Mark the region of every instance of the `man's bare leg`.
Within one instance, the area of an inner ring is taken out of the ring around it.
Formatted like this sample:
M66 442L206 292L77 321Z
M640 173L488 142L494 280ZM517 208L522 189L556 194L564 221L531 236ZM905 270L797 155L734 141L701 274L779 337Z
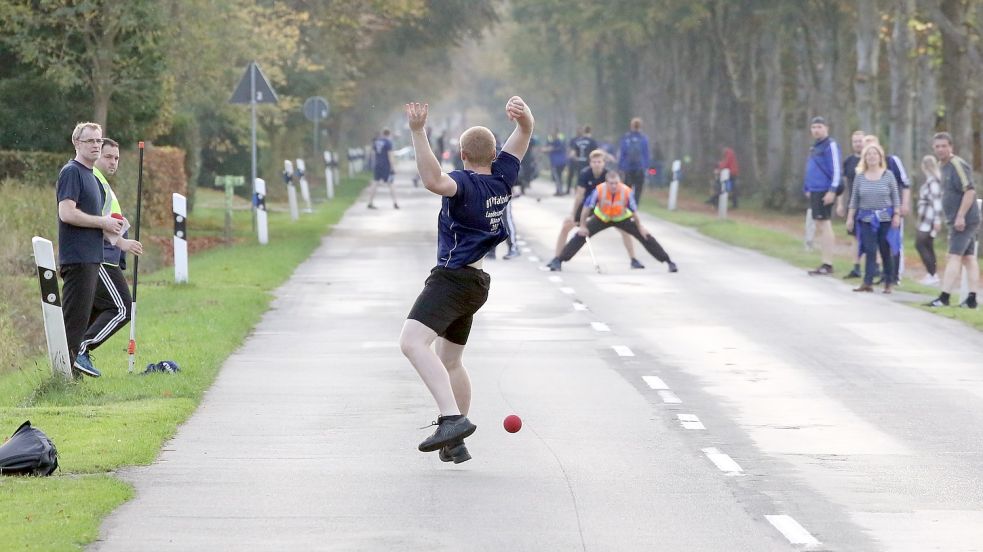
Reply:
M461 414L468 415L471 399L471 385L468 373L463 364L463 353L465 346L454 343L438 336L436 343L436 352L448 373L451 387Z
M558 239L556 248L555 257L559 257L568 240L570 230L574 228L574 225L572 219L564 219Z
M368 205L370 208L374 208L373 201L379 184L378 180L372 179L369 191Z
M407 319L402 329L399 342L401 351L412 364L436 401L441 416L452 416L461 414L454 395L448 371L438 356L431 347L437 337L437 333L417 320Z
M831 220L824 220L816 222L817 230L820 234L820 240L822 263L832 266L835 242L834 234Z
M968 286L968 292L979 293L979 283L980 271L978 259L975 255L968 255L962 257L963 270L965 270L967 274Z
M952 293L955 289L961 276L962 262L962 258L960 255L948 254L941 290L946 293Z
M632 236L620 229L618 229L621 235L625 249L628 254L630 259L634 259L635 257L634 240Z

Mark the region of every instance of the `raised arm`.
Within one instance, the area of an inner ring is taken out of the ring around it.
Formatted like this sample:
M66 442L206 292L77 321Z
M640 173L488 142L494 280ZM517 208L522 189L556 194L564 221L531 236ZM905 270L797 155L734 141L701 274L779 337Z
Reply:
M511 154L521 161L527 151L534 127L534 119L530 109L521 98L517 96L513 96L506 104L506 112L509 119L516 121L516 127L503 146L502 150Z
M449 197L454 196L457 192L457 184L454 180L441 170L440 164L432 150L425 129L428 113L428 104L408 103L405 107L412 138L418 172L425 187L430 191L439 195Z

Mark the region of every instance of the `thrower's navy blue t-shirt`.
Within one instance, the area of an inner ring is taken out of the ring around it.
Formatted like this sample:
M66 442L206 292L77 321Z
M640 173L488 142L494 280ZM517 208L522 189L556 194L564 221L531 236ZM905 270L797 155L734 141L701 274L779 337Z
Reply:
M73 159L61 169L57 184L57 203L67 199L74 201L78 209L87 214L101 217L105 197L101 186L91 169ZM79 227L65 223L59 218L58 226L59 244L59 261L60 265L88 263L98 264L103 262L103 233L101 229Z
M375 172L388 174L391 170L389 157L389 153L393 148L393 144L388 138L382 137L378 137L373 141L374 155L374 168Z
M491 165L491 175L479 175L470 170L456 170L447 174L458 184L455 196L442 198L442 204L438 219L438 266L452 269L461 268L482 259L488 251L506 239L507 233L504 222L505 208L511 198L511 190L517 178L520 165L519 159L503 150Z

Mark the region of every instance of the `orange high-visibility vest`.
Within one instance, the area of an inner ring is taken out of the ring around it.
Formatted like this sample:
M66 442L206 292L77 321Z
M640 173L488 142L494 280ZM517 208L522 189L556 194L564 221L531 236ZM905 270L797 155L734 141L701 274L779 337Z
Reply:
M631 188L623 183L619 183L616 188L611 189L605 181L596 187L598 199L594 211L595 216L605 222L618 222L629 218L633 215L632 211L628 208L631 191Z

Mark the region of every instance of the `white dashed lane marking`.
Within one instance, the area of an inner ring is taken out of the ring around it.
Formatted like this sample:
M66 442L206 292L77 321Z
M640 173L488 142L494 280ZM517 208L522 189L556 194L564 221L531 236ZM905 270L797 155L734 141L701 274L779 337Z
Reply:
M599 322L591 322L591 326L595 331L602 332L611 332L610 328L605 323Z
M662 379L657 376L642 376L642 378L649 386L651 388L655 390L668 390L669 388Z
M573 303L574 310L579 311L586 311L589 309L588 308L585 304L578 301Z
M703 423L699 419L696 415L690 414L678 414L677 417L681 423L682 427L685 429L700 430L704 430L706 429Z
M574 288L570 287L563 287L559 288L562 293L570 295L573 295L575 292Z
M670 390L659 390L658 394L665 404L680 404L682 403L681 399Z
M561 277L556 275L552 275L548 277L549 281L555 283L562 283L563 281Z
M729 475L739 475L743 473L742 468L728 455L719 451L718 449L712 447L702 449L706 456L723 472Z
M611 347L619 356L624 357L633 357L635 356L629 347L622 345L615 345Z
M540 260L538 257L534 256L529 256L527 258L529 262L540 262Z
M766 519L793 544L814 545L821 543L814 537L794 519L787 515L765 515Z

